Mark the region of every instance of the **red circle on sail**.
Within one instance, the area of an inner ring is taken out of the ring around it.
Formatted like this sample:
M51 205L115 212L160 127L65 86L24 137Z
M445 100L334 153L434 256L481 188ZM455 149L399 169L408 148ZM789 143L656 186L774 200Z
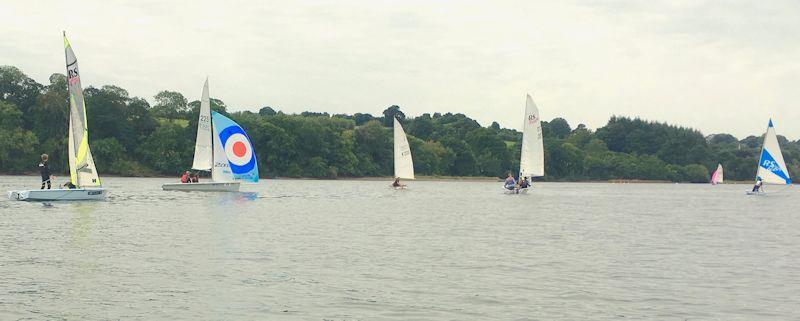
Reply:
M233 144L233 148L232 149L234 154L238 157L243 157L245 154L247 149L244 143L240 141L238 141Z

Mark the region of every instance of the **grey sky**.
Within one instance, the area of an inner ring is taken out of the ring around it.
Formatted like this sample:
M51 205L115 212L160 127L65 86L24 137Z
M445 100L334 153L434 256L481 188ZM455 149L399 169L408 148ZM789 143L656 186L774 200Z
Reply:
M181 91L190 100L198 99L205 76L210 75L211 95L226 102L231 110L255 110L267 104L288 113L310 110L334 113L379 112L395 103L411 117L427 112L462 112L488 126L494 119L506 127L521 128L526 92L531 93L545 119L564 116L573 127L582 122L593 128L602 126L612 114L634 116L697 128L706 134L728 132L739 137L764 132L769 116L774 118L778 133L793 139L800 138L800 89L800 2L792 0L758 1L426 1L405 0L391 1L29 1L7 0L0 3L0 64L17 66L43 84L52 72L65 72L61 33L65 29L81 65L83 86L115 84L151 101L154 94L164 89Z

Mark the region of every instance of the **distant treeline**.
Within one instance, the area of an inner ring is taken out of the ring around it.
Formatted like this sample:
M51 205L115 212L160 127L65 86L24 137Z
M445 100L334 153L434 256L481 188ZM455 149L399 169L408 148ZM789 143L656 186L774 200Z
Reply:
M212 109L229 116L244 127L254 144L262 177L309 177L326 178L372 176L391 176L393 172L391 118L397 116L408 133L417 175L501 177L518 169L521 133L512 129L502 128L495 122L486 128L463 114L424 114L414 118L406 117L398 106L389 106L380 116L358 113L353 115L318 113L285 114L270 107L262 107L258 113L247 111L228 113L224 102L212 98ZM720 163L725 167L725 180L753 180L761 142L761 134L740 140L728 134L718 134L705 137L697 130L625 117L612 117L605 126L593 131L581 124L573 128L561 117L544 122L546 181L632 179L707 182L711 171ZM84 89L91 147L99 173L131 176L176 175L191 165L199 104L174 91L162 91L155 96L152 104L143 98L131 97L127 91L117 86L107 85L100 88L89 87ZM66 78L61 74L52 74L49 85L40 84L15 67L1 66L0 71L0 173L23 173L35 171L40 153L51 154L51 167L58 172L66 172L68 101ZM792 176L795 181L800 173L800 141L791 142L779 135L779 141Z

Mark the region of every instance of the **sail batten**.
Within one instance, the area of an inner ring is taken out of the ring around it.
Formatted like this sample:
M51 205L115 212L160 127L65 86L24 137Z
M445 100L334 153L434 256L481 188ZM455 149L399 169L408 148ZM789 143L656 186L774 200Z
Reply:
M541 121L538 108L533 101L530 95L526 96L526 105L524 122L523 127L523 136L520 159L520 177L539 177L544 176L544 159L543 138L541 125Z
M414 179L413 161L407 137L398 119L395 116L393 126L394 150L394 174L395 178Z
M770 118L767 130L765 134L760 158L758 164L757 179L760 178L763 183L770 184L788 185L792 183L781 152L774 126Z

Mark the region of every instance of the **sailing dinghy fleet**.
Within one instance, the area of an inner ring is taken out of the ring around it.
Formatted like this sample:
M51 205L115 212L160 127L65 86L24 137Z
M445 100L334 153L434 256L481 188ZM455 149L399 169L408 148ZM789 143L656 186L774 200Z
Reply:
M210 181L187 183L166 183L161 186L165 191L203 191L234 192L239 191L241 182L257 183L259 179L255 150L244 129L231 119L211 110L208 79L206 79L202 92L192 170L210 172ZM8 191L9 198L16 200L38 201L81 200L104 200L108 191L102 187L89 146L86 107L83 96L77 59L64 33L64 41L69 99L68 159L70 175L69 188ZM532 178L545 176L543 136L539 111L531 96L527 94L523 125L522 142L518 177L520 181L530 182ZM756 183L752 191L748 191L747 195L765 195L763 184L780 185L791 185L789 174L780 149L773 124L770 119L764 138L761 154L757 166ZM407 188L400 183L400 179L414 179L413 158L405 131L397 118L393 116L394 160L394 188ZM710 179L712 185L722 184L724 180L722 164L718 164ZM503 187L505 192L511 194L527 193L528 187L518 185L514 188Z

